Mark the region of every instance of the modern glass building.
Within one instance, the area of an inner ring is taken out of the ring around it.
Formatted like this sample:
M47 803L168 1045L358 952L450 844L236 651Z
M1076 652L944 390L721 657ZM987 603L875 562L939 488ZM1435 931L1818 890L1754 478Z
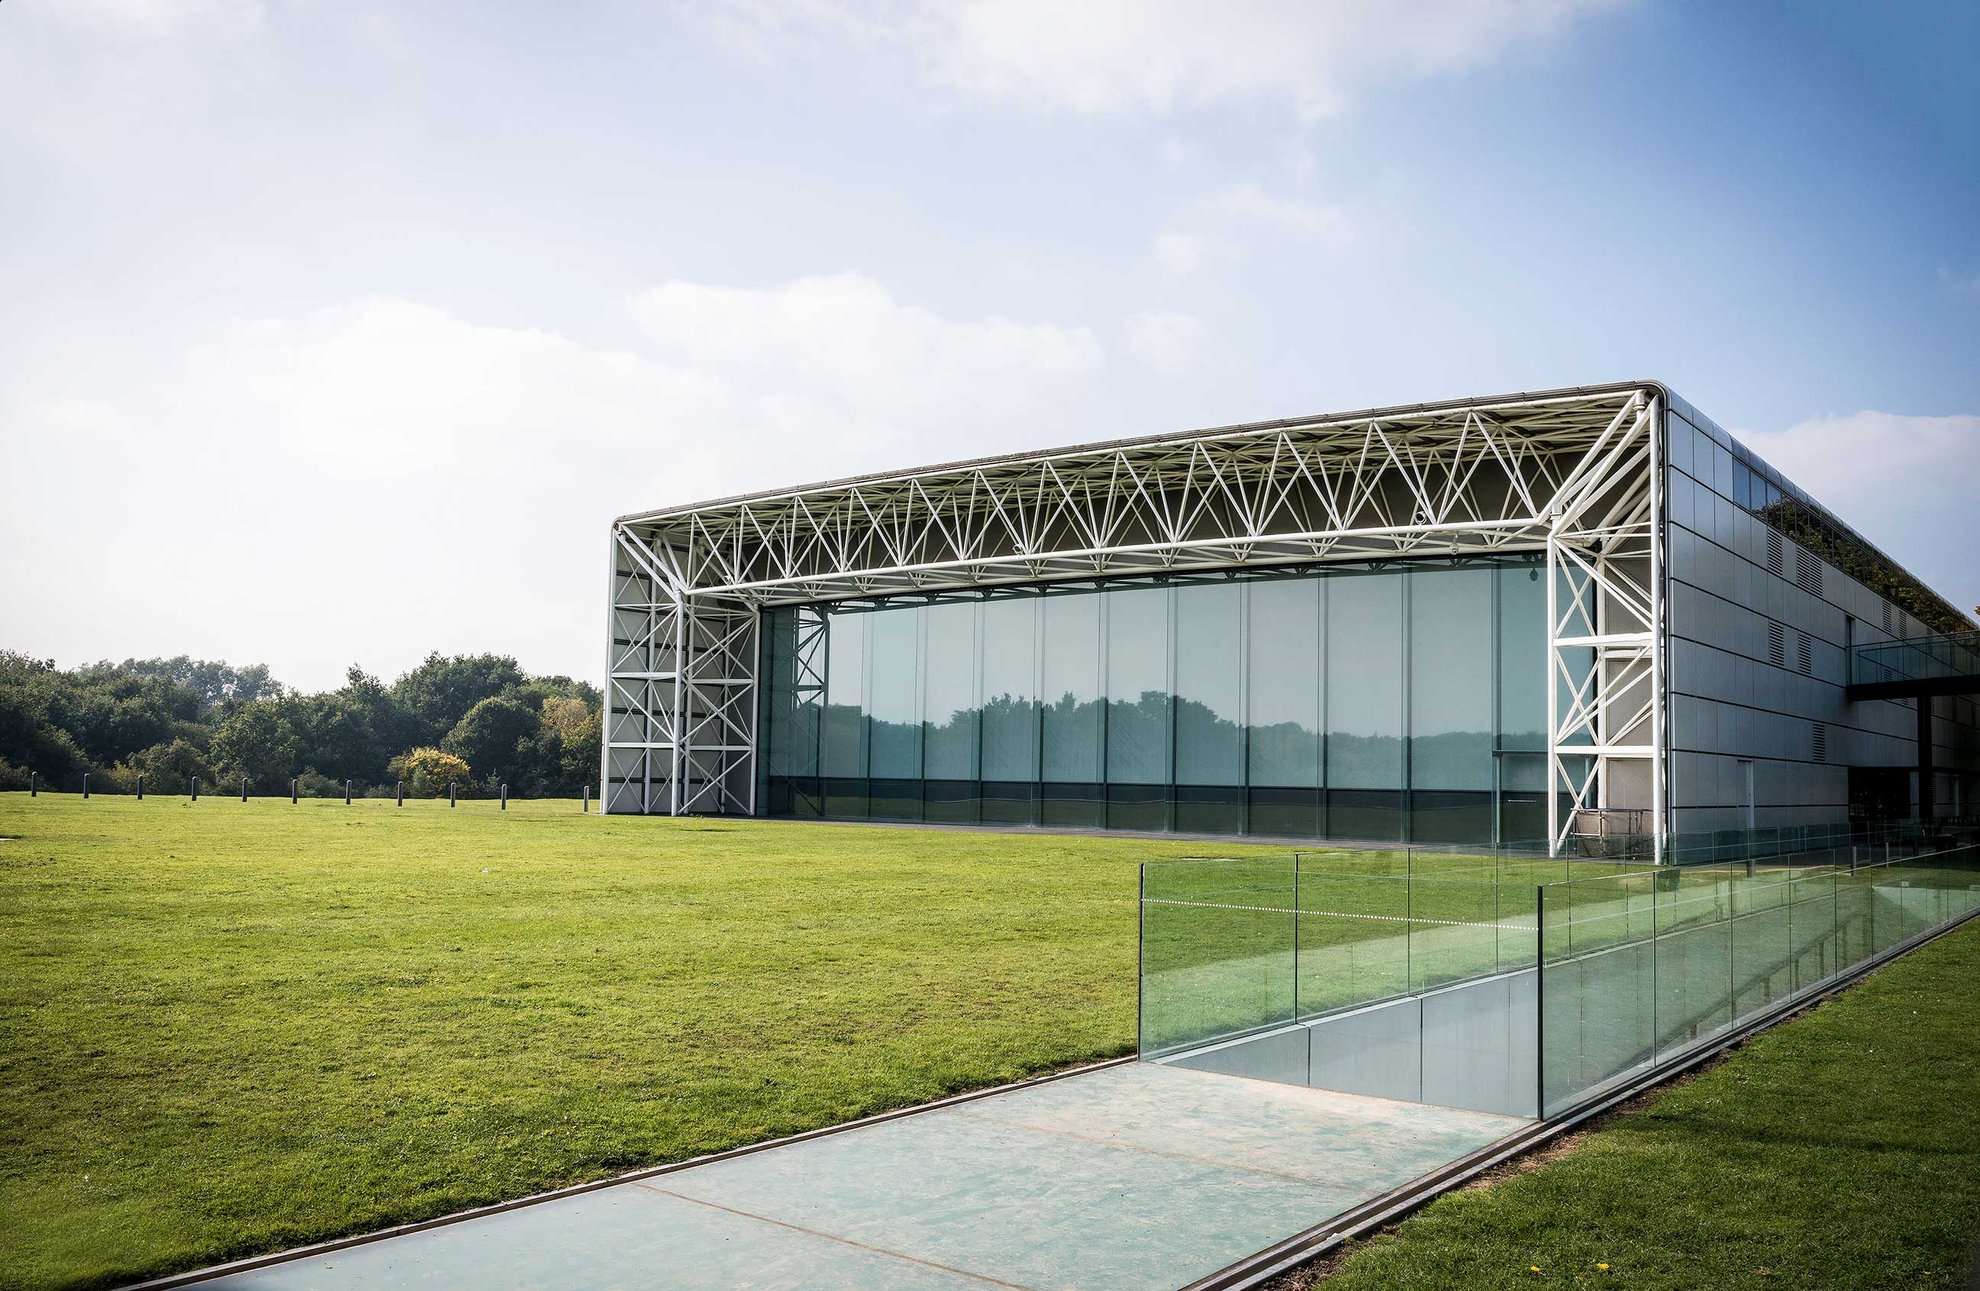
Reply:
M1054 450L807 486L621 518L615 525L603 804L608 811L739 814L1420 841L1558 841L1595 829L1654 833L1968 810L1980 763L1980 728L1970 695L1851 697L1851 651L1972 623L1660 385L1634 383L1325 416Z

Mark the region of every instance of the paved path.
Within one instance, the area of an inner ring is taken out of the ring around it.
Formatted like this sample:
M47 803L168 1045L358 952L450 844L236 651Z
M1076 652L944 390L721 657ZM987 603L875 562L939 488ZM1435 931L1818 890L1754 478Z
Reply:
M433 1289L748 1288L1156 1288L1181 1286L1510 1133L1518 1119L1256 1081L1156 1064L1134 1062L548 1202L227 1277L203 1286L241 1291Z

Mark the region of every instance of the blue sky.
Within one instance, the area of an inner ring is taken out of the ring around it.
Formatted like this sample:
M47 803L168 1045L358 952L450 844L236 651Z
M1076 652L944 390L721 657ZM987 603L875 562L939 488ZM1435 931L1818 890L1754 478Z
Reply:
M8 0L0 20L0 446L19 470L0 529L4 645L63 660L179 652L270 663L292 685L330 685L352 661L390 676L430 650L509 650L532 669L597 673L606 520L614 514L727 492L986 452L1402 401L1649 376L1665 379L1964 607L1980 599L1980 219L1979 10L1965 4L1695 4L1616 0L998 3L366 4L320 0Z

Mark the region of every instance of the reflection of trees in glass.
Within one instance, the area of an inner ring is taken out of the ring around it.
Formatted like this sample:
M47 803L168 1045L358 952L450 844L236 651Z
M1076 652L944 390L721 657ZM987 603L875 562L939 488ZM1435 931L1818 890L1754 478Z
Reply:
M981 710L959 709L925 727L930 741L940 736L974 737L977 730L1011 730L1047 718L1052 730L1097 732L1111 712L1110 740L1141 740L1144 751L1166 749L1173 705L1175 729L1242 746L1245 733L1239 724L1199 701L1175 698L1164 691L1146 691L1136 702L1081 700L1069 693L1042 705L1027 697L1003 694L986 701ZM1321 732L1290 720L1249 730L1252 762L1259 764L1297 765L1301 758L1316 764ZM1486 768L1475 789L1491 790L1490 764L1494 737L1487 731L1457 731L1417 737L1413 743L1419 758L1437 758L1442 765L1468 765ZM884 747L888 741L912 738L915 725L871 718L856 705L828 705L821 726L827 733L836 732L843 748L857 747L861 722L871 722L865 734L870 747ZM1335 731L1327 742L1337 766L1400 769L1402 738L1391 735L1365 735ZM850 767L828 768L826 774L857 775ZM1270 783L1254 777L1252 783Z

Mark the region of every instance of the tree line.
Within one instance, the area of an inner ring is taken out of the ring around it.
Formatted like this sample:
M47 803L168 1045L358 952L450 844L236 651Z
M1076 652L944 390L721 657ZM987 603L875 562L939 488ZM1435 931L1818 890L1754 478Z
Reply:
M65 670L22 654L0 651L0 789L26 789L31 774L50 789L77 791L88 773L92 790L132 793L141 774L147 791L184 793L193 779L236 792L244 778L257 794L287 793L293 778L307 796L340 796L348 779L357 792L388 793L402 780L415 795L444 795L451 783L463 792L493 794L502 783L518 796L575 796L598 776L602 698L596 687L564 676L530 676L507 655L434 655L390 684L353 666L339 689L310 694L293 691L275 680L265 665L238 666L187 658L105 661Z

